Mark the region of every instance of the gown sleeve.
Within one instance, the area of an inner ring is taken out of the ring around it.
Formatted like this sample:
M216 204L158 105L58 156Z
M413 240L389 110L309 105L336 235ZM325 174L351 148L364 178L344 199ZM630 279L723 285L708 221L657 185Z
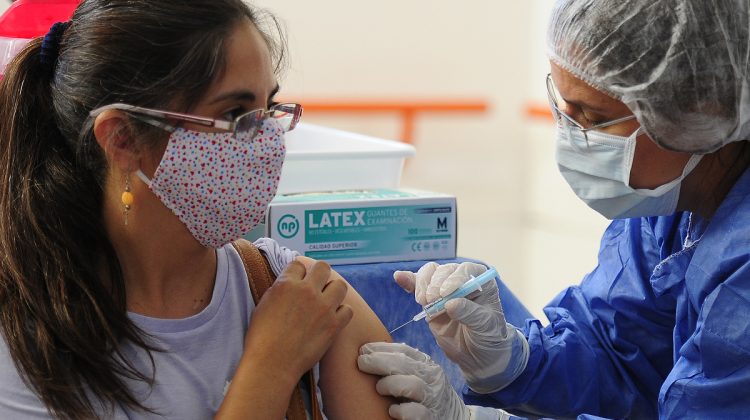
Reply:
M528 320L523 330L530 344L530 358L525 372L506 388L489 395L479 395L465 388L464 397L470 404L498 406L542 415L569 416L587 413L608 417L653 418L657 416L657 399L660 387L672 367L672 334L675 324L675 300L669 295L656 296L650 284L651 273L658 263L682 247L679 231L680 216L669 217L618 220L611 222L602 239L596 268L586 276L581 284L562 291L543 311L551 322L544 327L539 320Z
M697 250L685 275L686 292L683 304L678 304L678 321L675 333L676 342L674 366L662 386L659 396L659 413L662 418L689 419L747 418L750 411L750 399L747 394L750 387L750 224L750 211L738 212L723 220L712 220L713 229L702 237L703 246Z

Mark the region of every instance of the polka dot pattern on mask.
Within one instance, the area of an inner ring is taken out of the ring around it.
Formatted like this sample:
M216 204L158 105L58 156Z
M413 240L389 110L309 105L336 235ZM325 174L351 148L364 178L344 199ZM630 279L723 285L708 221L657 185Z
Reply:
M253 138L235 137L234 133L200 132L178 128L170 137L166 150L150 184L150 188L161 201L183 222L194 237L204 246L218 248L248 233L264 219L267 206L276 194L285 154L284 133L280 125L272 119L265 119Z

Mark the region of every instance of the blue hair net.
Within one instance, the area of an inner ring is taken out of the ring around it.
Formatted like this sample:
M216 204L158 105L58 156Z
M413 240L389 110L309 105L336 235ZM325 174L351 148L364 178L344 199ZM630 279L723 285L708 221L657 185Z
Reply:
M656 143L666 149L696 153L709 153L728 143L750 139L750 89L748 85L750 10L750 1L743 0L558 0L554 7L548 31L548 52L551 60L591 86L623 102L635 115L645 131Z

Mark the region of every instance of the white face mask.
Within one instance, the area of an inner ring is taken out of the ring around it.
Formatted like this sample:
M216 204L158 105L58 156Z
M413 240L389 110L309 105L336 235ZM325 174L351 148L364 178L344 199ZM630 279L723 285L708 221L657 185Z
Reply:
M163 203L183 222L194 237L204 246L218 248L248 233L264 219L267 205L276 194L285 154L285 149L282 126L269 117L264 121L254 137L238 135L232 133L200 132L177 128L170 136L165 153L151 181L139 170L137 174Z
M585 136L581 130L563 123L556 131L556 158L560 172L574 191L585 203L608 219L668 215L676 212L682 180L700 163L702 155L692 155L678 178L654 189L634 189L628 185L634 156L636 138L641 132L641 127L628 137L613 135L595 131L588 131Z

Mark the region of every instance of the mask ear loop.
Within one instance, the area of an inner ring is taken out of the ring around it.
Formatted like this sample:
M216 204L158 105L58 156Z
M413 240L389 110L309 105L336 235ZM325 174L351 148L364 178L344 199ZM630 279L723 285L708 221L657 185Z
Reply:
M643 133L642 127L639 126L628 138L624 153L623 165L622 172L626 178L622 180L628 187L630 185L629 181L632 168L637 140L637 137Z
M143 173L141 169L138 169L136 172L137 177L149 187L151 187L151 180Z

